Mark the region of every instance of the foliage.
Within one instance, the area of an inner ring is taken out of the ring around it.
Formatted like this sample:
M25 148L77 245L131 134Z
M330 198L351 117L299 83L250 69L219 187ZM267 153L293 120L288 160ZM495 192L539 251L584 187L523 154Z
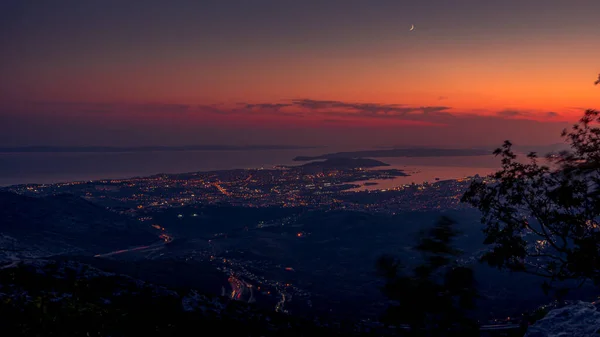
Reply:
M482 222L485 226L486 243L492 248L481 258L491 266L540 275L551 281L544 284L544 291L550 290L554 281L578 281L580 285L589 279L600 285L600 227L598 223L600 210L600 129L593 124L600 122L599 111L587 110L581 120L569 130L564 130L562 135L570 146L571 150L552 154L547 157L547 165L541 165L536 153L530 153L525 163L518 160L509 141L493 153L502 158L502 168L490 177L472 183L461 199L482 211Z
M470 268L459 266L455 260L462 252L451 246L451 242L458 232L453 228L455 224L453 220L447 217L442 217L436 225L426 233L422 233L421 237L415 249L423 255L424 263L414 268L410 276L401 274L401 266L398 260L389 256L384 256L377 261L377 268L386 281L382 291L394 304L389 307L383 320L390 324L399 325L409 325L412 336L479 336L477 323L468 317L468 312L475 308L475 300L477 296L475 280L473 272Z

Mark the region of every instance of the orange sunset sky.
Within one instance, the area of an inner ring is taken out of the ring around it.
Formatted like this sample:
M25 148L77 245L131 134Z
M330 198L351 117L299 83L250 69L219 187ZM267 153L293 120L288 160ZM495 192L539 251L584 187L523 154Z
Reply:
M559 131L578 119L585 108L600 108L600 87L592 85L600 72L600 2L591 0L419 1L387 0L357 1L208 0L204 1L63 1L58 3L9 0L0 5L1 70L0 85L0 143L6 146L50 144L57 145L285 144L347 146L493 146L507 138L528 145L560 142Z

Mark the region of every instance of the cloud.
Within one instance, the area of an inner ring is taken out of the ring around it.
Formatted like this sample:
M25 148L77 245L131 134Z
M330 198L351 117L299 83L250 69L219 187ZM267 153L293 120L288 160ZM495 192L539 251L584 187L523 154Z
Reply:
M442 145L449 146L497 145L507 138L518 144L537 144L559 141L560 132L569 124L561 119L568 117L568 111L559 119L556 112L507 109L498 112L486 110L458 111L450 106L432 105L382 104L333 100L295 99L283 101L232 104L187 104L153 103L141 104L101 103L39 102L17 104L10 107L0 103L0 142L11 145L62 144L100 145L104 144L121 145L231 143L241 144L260 143L329 144L365 146L385 143L430 146Z
M286 103L238 103L237 107L227 110L211 108L205 110L226 114L254 113L255 114L271 114L276 113L280 116L290 116L321 117L327 119L332 117L373 118L381 118L415 120L415 115L451 115L446 111L452 108L445 106L409 106L402 104L390 104L349 102L333 100L317 100L303 98L305 99L293 99Z
M76 117L95 116L129 116L133 118L142 118L147 115L160 116L167 118L186 115L192 116L213 115L225 122L230 115L242 116L255 119L266 118L270 120L295 118L330 123L334 120L339 121L343 120L356 122L361 121L383 125L381 120L393 120L395 124L401 123L412 124L444 125L456 120L468 118L475 119L487 118L506 119L529 119L541 121L562 116L555 111L543 112L509 108L496 112L483 111L459 112L454 111L452 107L443 105L430 105L385 104L370 102L358 102L334 100L321 100L302 98L277 102L265 102L253 103L243 102L232 105L222 104L206 104L198 105L175 103L121 103L67 102L20 102L7 109L14 112L38 113L45 115L67 115ZM230 123L242 123L245 119L241 118Z
M401 104L362 103L331 100L297 99L293 99L283 103L276 102L256 103L249 103L241 102L230 108L218 107L214 105L206 105L200 106L200 111L223 115L239 115L244 114L250 116L256 116L301 117L319 118L322 120L338 120L350 118L384 118L402 120L406 120L413 123L418 115L429 115L433 116L442 115L448 116L450 107L442 106L409 106Z
M427 107L422 107L418 110L421 110L424 115L442 115L440 114L448 115L452 115L449 113L445 111L451 109L450 107L442 106L429 106Z
M438 100L445 100L449 98L446 96L440 96L439 95Z
M561 116L559 113L553 111L545 112L538 112L526 110L508 109L496 112L496 116L505 118L522 117L533 119L538 119L542 120L548 118L553 118Z
M412 111L418 110L419 108L410 107L400 104L359 103L339 101L325 100L301 99L292 99L292 105L296 107L306 109L314 112L327 110L327 111L335 113L335 112L352 113L361 116L365 116L372 117L380 115L404 115Z
M199 105L198 108L199 112L204 113L210 113L222 115L234 115L263 116L267 116L298 117L305 117L304 113L296 111L282 111L283 108L291 106L293 104L273 103L262 103L256 104L252 103L237 103L237 106L232 108L221 107L215 104L211 105Z
M511 117L524 116L528 116L530 115L529 112L517 110L506 109L506 110L499 111L495 114L498 116L503 117Z
M292 104L278 103L269 103L255 104L239 103L243 105L248 109L272 109L278 111L283 108L286 107L292 106Z

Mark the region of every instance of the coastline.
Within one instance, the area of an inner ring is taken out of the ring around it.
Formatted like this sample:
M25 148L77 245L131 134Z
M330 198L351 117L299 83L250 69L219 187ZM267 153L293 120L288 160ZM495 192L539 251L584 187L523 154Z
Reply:
M280 166L298 166L298 162L292 159L303 152L307 155L322 152L318 150L292 151L269 150L265 151L201 151L148 153L62 153L57 156L50 153L0 154L0 187L28 184L46 184L111 179L125 179L150 176L158 174L180 174L188 172L203 172L242 169L268 169ZM382 168L403 170L412 177L397 177L399 183L421 183L425 181L434 181L436 177L442 179L454 179L477 174L483 175L492 172L498 168L499 161L493 156L471 157L417 157L377 158L390 165Z

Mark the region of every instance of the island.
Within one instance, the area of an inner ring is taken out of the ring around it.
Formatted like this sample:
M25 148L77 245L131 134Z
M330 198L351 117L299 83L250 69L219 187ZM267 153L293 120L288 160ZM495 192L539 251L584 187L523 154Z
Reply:
M287 168L314 169L331 169L346 170L362 168L372 168L377 167L390 166L391 165L374 159L364 158L345 158L329 158L323 161L313 161L302 165L296 166L287 166Z
M410 157L440 157L445 156L480 156L491 155L492 151L485 149L450 149L428 148L413 148L411 149L395 149L371 150L330 153L317 156L298 156L293 159L295 161L308 161L325 159L354 158L362 158L369 157L373 158Z

